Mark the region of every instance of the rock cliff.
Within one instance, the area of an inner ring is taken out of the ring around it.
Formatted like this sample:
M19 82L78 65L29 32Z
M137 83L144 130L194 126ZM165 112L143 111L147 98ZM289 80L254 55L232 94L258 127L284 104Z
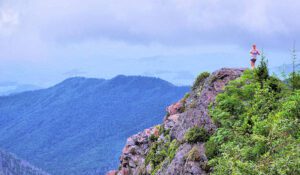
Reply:
M125 146L120 157L120 162L119 169L108 172L107 175L138 175L145 174L174 175L178 174L193 175L208 174L210 169L207 165L207 158L205 154L205 149L204 142L199 142L193 143L186 141L185 134L192 128L198 127L204 129L207 134L212 134L216 129L216 127L212 121L208 113L208 108L210 104L214 102L216 95L222 91L228 82L237 78L243 73L244 69L233 69L223 68L209 75L198 78L190 93L178 102L170 106L166 109L167 113L162 124L145 130L128 138Z

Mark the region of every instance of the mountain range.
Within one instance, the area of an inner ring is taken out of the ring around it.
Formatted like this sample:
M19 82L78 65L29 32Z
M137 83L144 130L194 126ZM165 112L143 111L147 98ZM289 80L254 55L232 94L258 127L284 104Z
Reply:
M0 82L0 96L4 96L5 94L5 96L9 95L23 92L27 91L38 90L36 89L40 89L42 88L35 85L29 84L22 84L15 82Z
M50 88L20 93L8 96L0 97L0 147L3 149L13 153L51 174L58 175L69 175L102 174L116 165L123 146L127 137L145 128L159 123L162 119L167 105L180 99L189 89L189 87L178 87L161 79L155 78L136 76L123 76L121 75L109 80L77 77L68 79Z
M0 150L0 174L3 175L50 175L43 171L33 166L27 162L18 158L14 155L10 153L8 153L2 150Z

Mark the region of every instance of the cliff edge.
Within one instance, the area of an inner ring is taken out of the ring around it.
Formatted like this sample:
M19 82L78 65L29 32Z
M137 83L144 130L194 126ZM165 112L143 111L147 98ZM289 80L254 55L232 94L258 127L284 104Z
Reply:
M207 73L201 74L197 79L190 93L178 102L167 107L167 113L161 125L155 126L147 129L128 138L125 146L120 157L120 162L119 169L108 172L107 175L138 175L145 174L172 175L177 174L194 175L207 174L211 171L207 164L207 158L205 154L205 145L204 147L205 135L213 134L216 128L208 113L208 107L215 99L216 95L222 91L228 82L241 76L245 69L235 69L223 68L214 72L210 75ZM197 129L197 133L203 133L201 136L204 142L193 142L193 137L199 137L192 131Z

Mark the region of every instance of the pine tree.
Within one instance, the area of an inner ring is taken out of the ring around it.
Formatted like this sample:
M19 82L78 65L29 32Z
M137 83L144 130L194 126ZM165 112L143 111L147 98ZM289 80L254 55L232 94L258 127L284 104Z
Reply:
M296 48L295 43L294 41L292 52L292 73L290 75L289 79L289 83L293 91L297 90L295 89L300 89L300 75L298 71L297 70L297 61Z
M267 61L265 56L263 52L262 52L261 56L261 60L259 65L258 66L255 70L255 75L256 79L260 82L261 86L262 89L263 87L263 85L265 81L269 78L269 73L267 63L268 65L268 61Z

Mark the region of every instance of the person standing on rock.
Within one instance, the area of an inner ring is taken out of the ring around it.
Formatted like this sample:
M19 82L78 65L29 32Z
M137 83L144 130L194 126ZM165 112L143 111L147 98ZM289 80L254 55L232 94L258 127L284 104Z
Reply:
M252 47L251 51L250 49L251 61L251 68L254 69L255 67L255 63L257 59L257 55L260 55L260 52L256 49L256 45L254 44Z

